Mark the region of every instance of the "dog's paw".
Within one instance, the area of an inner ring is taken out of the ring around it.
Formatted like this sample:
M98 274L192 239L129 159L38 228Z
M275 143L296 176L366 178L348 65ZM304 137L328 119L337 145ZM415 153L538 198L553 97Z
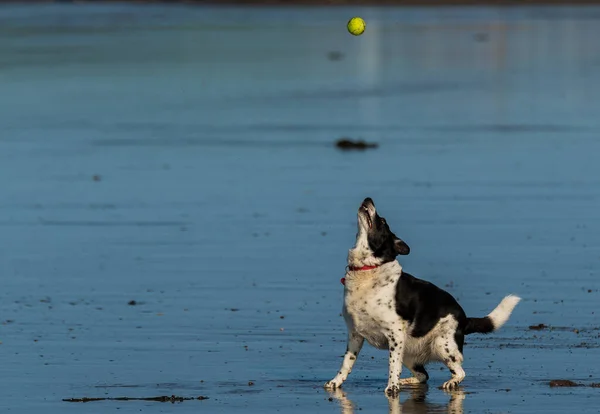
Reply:
M447 381L440 387L440 388L444 390L453 390L458 388L460 381L459 381L455 379L451 379Z
M390 397L394 397L398 396L400 392L400 388L398 383L394 383L392 384L388 384L388 385L385 389L385 394Z
M407 378L401 378L399 381L399 385L401 386L416 385L421 384L421 381L415 377L409 377Z
M341 387L341 382L339 382L334 379L330 381L329 381L324 384L324 388L330 390L335 390Z

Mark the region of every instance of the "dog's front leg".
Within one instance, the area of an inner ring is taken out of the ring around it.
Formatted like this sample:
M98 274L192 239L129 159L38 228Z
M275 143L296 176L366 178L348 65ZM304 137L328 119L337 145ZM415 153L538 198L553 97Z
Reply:
M386 395L391 396L398 396L400 389L400 377L402 369L403 357L406 338L406 333L404 329L400 327L390 330L388 335L389 357L389 373L388 384L385 390Z
M334 389L339 388L346 379L352 370L352 368L364 343L364 338L354 330L348 333L348 341L347 348L339 373L331 380L324 384L324 387L328 389Z

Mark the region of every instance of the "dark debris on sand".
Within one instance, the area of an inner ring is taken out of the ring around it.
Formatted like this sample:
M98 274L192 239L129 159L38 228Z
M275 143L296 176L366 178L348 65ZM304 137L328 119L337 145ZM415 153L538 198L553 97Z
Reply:
M549 382L549 386L552 387L577 387L582 385L574 382L574 381L562 379L563 380L558 379L560 380L552 380Z
M588 385L583 384L574 382L574 381L562 379L558 379L560 380L552 380L549 382L549 386L552 387L584 387L588 386L592 388L600 388L600 383L592 383Z
M63 399L63 401L68 402L73 402L82 403L98 401L146 401L165 402L169 402L173 403L194 400L205 400L209 398L205 396L191 397L183 397L172 395L170 396L144 397L117 397L95 398L87 398L89 397L77 398Z
M337 148L344 150L364 150L373 148L378 148L378 143L369 143L362 140L353 140L346 138L341 138L335 144Z

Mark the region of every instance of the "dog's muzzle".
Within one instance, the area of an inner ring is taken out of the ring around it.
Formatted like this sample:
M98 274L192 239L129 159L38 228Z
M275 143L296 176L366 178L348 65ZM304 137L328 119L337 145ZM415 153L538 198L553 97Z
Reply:
M373 224L373 220L372 218L375 212L375 207L373 202L371 198L366 198L361 205L359 209L358 213L363 215L365 218L369 227L369 229L371 229Z

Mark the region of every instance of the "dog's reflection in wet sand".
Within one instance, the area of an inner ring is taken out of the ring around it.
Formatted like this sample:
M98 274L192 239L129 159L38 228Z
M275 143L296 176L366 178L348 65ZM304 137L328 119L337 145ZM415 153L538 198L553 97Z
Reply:
M411 388L407 388L401 393L399 397L388 397L389 409L389 414L429 414L438 413L459 414L463 414L463 402L466 395L463 391L459 389L444 393L451 397L446 405L431 403L426 402L426 396L428 389L428 385L421 385ZM340 406L342 414L355 414L355 405L348 397L347 393L340 388L330 392L330 396L338 402ZM404 397L407 393L408 397Z

